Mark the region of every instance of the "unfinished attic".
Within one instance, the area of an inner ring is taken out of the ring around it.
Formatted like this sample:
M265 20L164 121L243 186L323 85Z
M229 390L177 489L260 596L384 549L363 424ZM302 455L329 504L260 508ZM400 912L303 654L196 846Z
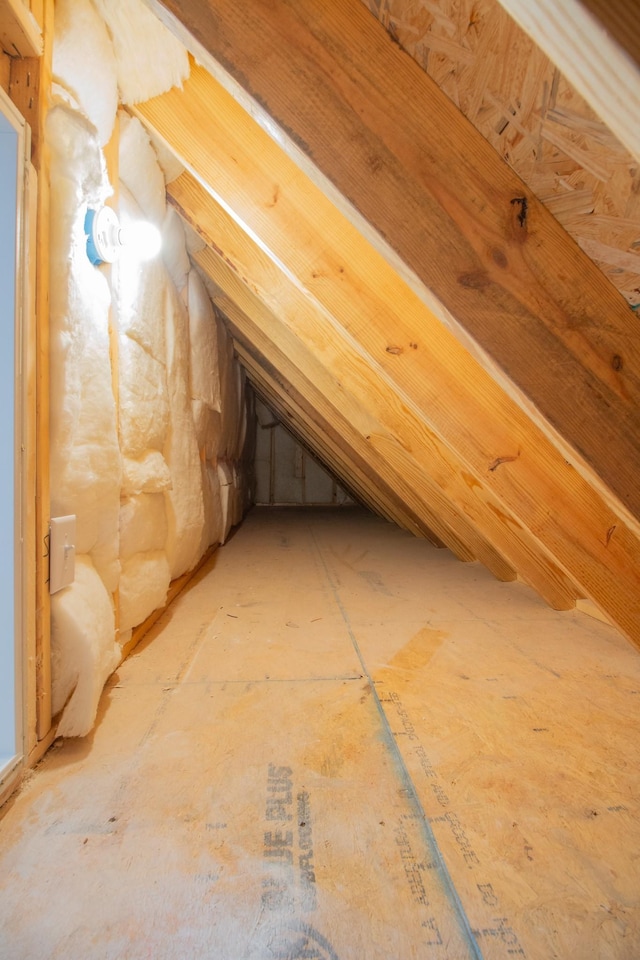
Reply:
M0 0L3 215L2 529L0 738L0 957L10 960L117 958L260 960L510 960L636 960L640 955L640 137L640 12L626 0L171 0Z

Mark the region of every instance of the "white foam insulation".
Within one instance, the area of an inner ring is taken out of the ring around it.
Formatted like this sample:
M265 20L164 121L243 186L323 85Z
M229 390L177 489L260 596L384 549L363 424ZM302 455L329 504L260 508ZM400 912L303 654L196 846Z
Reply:
M188 278L191 268L186 246L185 232L182 220L173 208L168 205L162 227L162 256L169 273L178 292L182 293L187 284Z
M171 578L167 555L162 549L157 551L137 552L123 562L119 593L119 616L121 629L126 630L144 621L149 614L164 603Z
M54 21L55 29L52 68L54 78L72 94L86 116L96 127L100 144L105 145L112 135L118 104L118 91L116 67L111 41L107 27L90 0L56 0Z
M58 727L58 734L64 736L82 736L89 732L93 724L101 691L106 680L117 666L120 658L120 648L114 639L115 623L111 599L88 556L78 556L76 560L75 582L52 597L52 649L53 713L63 711Z
M47 137L51 152L51 449L52 515L77 515L77 581L52 598L53 708L61 714L58 732L66 736L87 734L93 724L101 688L121 657L119 644L165 600L170 581L193 568L209 546L225 539L245 504L244 473L235 461L241 457L246 420L243 380L226 330L215 314L202 281L192 268L187 245L194 240L166 199L165 176L178 176L181 169L164 150L161 160L142 125L117 106L119 102L134 102L163 92L189 75L187 53L139 0L57 0L54 60L57 94L48 118ZM125 231L139 220L151 221L162 231L162 255L146 262L134 245L125 248L119 262L111 267L94 267L87 258L84 222L87 207L98 208L111 196ZM110 185L102 146L117 137L119 184Z
M180 176L185 170L184 166L170 149L169 149L161 138L153 133L150 133L151 141L155 151L167 185Z
M180 86L189 74L189 64L187 52L180 43L140 0L92 0L109 28L113 41L120 98L125 105L146 100L165 92L174 86Z
M161 229L166 213L166 194L164 177L149 138L140 121L120 111L119 174L120 179L134 198L146 219Z
M188 307L189 311L191 395L192 399L202 401L204 405L213 411L220 411L220 387L218 353L218 335L215 317L211 301L198 272L194 268L189 275Z
M161 452L154 450L148 450L138 459L123 456L123 472L122 493L125 497L145 492L150 493L157 493L162 492L170 488L172 482L170 471Z
M197 559L204 523L204 514L200 460L189 394L189 354L187 310L172 284L166 288L166 301L167 375L169 392L170 426L164 452L172 477L172 487L165 493L169 528L167 547L172 578L178 577L193 566Z
M50 294L52 515L77 514L77 553L91 553L108 590L114 590L118 580L117 525L121 471L109 354L109 326L110 290L104 277L92 267L86 255L84 220L87 204L99 205L110 192L95 129L83 116L62 105L52 107L48 117L47 134L51 152L51 178L56 187L51 196L51 287Z

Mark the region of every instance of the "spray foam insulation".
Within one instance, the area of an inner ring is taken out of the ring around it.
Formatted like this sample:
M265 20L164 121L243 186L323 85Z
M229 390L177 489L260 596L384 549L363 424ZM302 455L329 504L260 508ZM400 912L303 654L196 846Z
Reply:
M164 178L149 138L140 121L121 111L120 120L119 177L134 198L145 218L161 229L166 213L166 198Z
M203 555L209 545L215 543L223 543L226 538L224 528L224 520L222 510L221 489L217 470L210 461L206 460L201 463L203 497L204 521L199 553Z
M169 425L169 410L165 367L144 350L137 342L126 336L121 336L119 344L120 404L120 435L123 453L135 459L149 449L163 450Z
M117 108L115 76L122 100L129 102L159 94L188 75L186 52L140 2L105 0L58 0L54 52L57 91L47 121L47 138L51 151L51 459L52 515L77 515L77 580L52 599L53 697L55 710L63 710L60 734L83 735L92 727L101 686L120 658L116 637L126 641L134 628L165 601L170 580L192 569L209 546L223 540L242 514L244 474L232 462L241 456L246 420L243 381L231 341L189 259L185 226L166 200L165 177L153 145L140 122ZM87 208L98 209L113 193L101 147L111 138L116 115L119 144L118 214L125 232L139 221L151 221L162 231L162 256L146 262L133 244L111 268L96 268L87 257L84 224ZM116 369L112 369L112 331L117 331Z
M110 139L114 126L118 103L118 92L116 66L112 43L106 26L90 0L57 0L55 10L55 28L52 69L54 78L74 96L83 112L96 128L100 145L105 145Z
M167 523L164 498L161 494L143 494L124 498L121 503L120 512L120 557L123 562L136 553L163 549L167 538Z
M149 134L161 168L167 185L180 176L185 171L185 167L159 136L150 131Z
M191 568L198 559L197 554L200 545L204 521L200 459L188 390L189 372L188 318L186 309L172 284L166 288L165 324L167 347L167 376L169 391L170 426L164 452L172 477L172 486L166 493L169 533L167 547L172 578L177 577Z
M190 271L188 295L191 375L191 395L193 400L199 400L212 410L220 411L220 391L217 329L212 304L200 276L195 269Z
M126 630L140 623L157 608L164 604L171 578L167 557L164 551L137 552L123 562L119 591L120 623L121 629Z
M221 426L221 415L219 411L215 411L202 401L192 399L191 405L198 446L204 459L216 462Z
M92 267L86 255L84 228L85 200L98 204L107 196L108 188L95 131L84 118L63 106L53 107L48 118L48 138L51 150L51 177L56 186L51 199L51 244L50 338L51 350L51 437L52 515L77 514L77 553L95 553L96 564L110 590L117 581L117 515L121 469L116 429L115 406L112 390L108 327L110 292L104 277Z
M114 616L111 600L89 557L79 555L76 559L75 582L52 597L52 648L53 712L57 713L63 710L57 733L62 736L82 736L89 732L93 724L103 684L119 663L120 649L114 638Z
M165 279L165 271L162 258L156 258L146 262L132 254L135 250L119 260L116 266L117 276L114 295L117 303L118 330L121 335L126 335L135 341L152 357L164 365L166 361L166 353L164 325L159 322L163 309L163 291ZM145 220L145 215L124 183L120 180L119 199L119 217L123 229L130 230L134 223ZM149 167L151 176L155 176L156 170L153 164ZM145 149L144 155L148 157Z
M126 104L137 103L162 94L174 86L180 86L190 73L187 51L140 0L94 0L95 6L107 25L112 37L116 63L118 84L121 101Z
M186 286L191 266L186 247L185 231L179 216L172 207L168 205L162 227L162 255L165 265L178 292L182 292Z
M138 459L123 456L123 472L122 493L125 497L141 493L158 493L167 490L171 485L171 475L167 464L161 452L154 450L148 450Z

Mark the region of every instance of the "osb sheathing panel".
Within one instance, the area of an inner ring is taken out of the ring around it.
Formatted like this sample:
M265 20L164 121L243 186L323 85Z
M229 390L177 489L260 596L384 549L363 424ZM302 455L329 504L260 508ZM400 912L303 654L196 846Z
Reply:
M633 306L640 306L640 172L637 163L531 39L513 21L496 0L363 0L396 40L415 59L520 176Z

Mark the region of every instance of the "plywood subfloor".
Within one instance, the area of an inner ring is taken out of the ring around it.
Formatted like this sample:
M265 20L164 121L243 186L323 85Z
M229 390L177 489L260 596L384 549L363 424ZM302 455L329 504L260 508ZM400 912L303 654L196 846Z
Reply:
M640 831L639 810L640 656L614 629L578 613L554 614L521 585L497 583L479 565L468 565L360 511L255 511L198 576L107 687L94 736L55 746L0 821L0 954L1 958L295 960L381 960L493 958L636 960L640 955Z

